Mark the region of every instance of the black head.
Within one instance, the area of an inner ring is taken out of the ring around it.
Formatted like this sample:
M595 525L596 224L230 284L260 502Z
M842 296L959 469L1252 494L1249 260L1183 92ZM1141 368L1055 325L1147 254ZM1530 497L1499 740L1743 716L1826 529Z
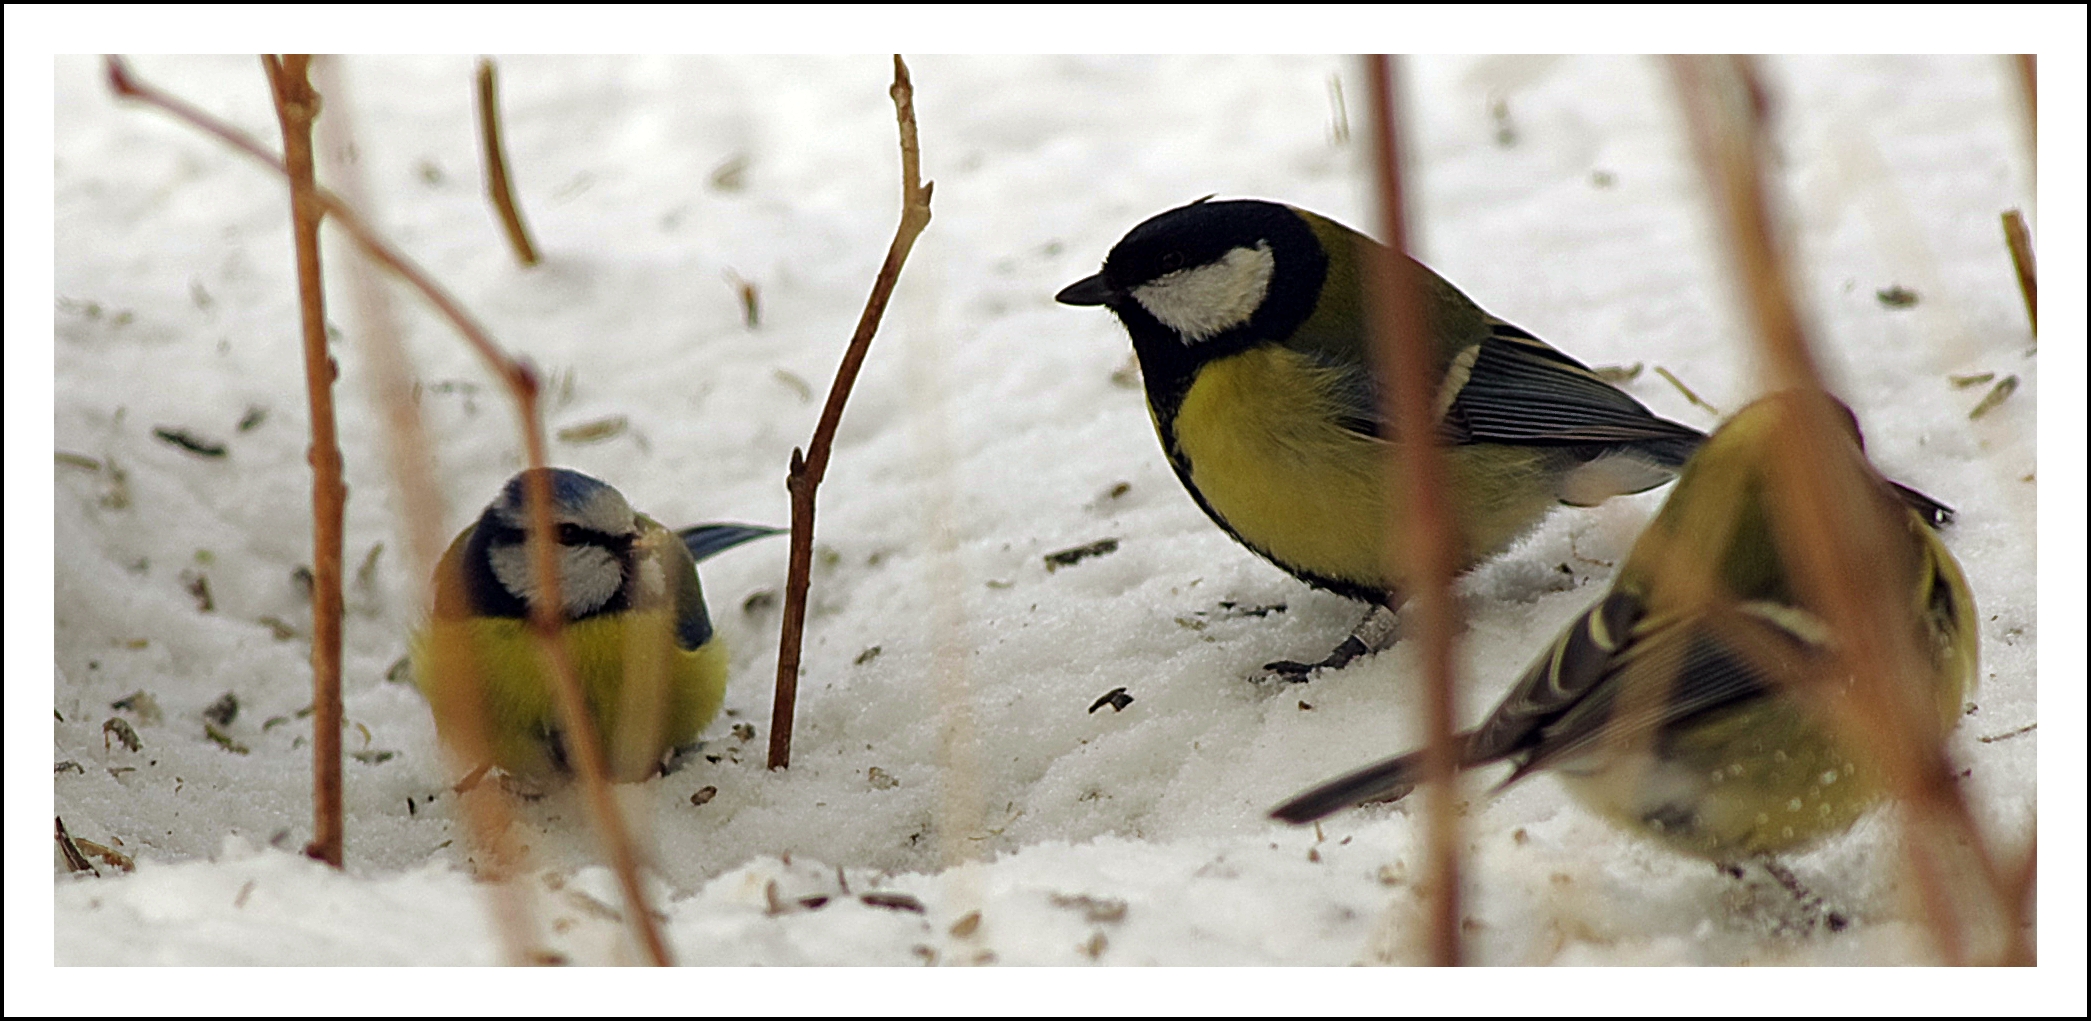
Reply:
M1311 314L1327 271L1327 255L1310 227L1288 206L1260 200L1200 201L1156 215L1133 229L1111 250L1101 273L1065 288L1055 299L1070 305L1106 305L1119 315L1138 346L1168 342L1182 348L1207 348L1204 357L1286 337Z

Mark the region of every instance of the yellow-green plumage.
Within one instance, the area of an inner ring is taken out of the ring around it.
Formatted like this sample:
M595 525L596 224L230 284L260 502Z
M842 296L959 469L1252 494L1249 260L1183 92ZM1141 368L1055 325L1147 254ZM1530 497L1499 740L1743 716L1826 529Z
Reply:
M647 516L633 512L612 487L570 469L551 469L565 647L613 780L639 781L658 773L668 752L693 742L722 706L727 670L725 646L710 625L696 568L698 559L777 529L711 524L674 533ZM413 637L409 651L418 685L431 704L445 742L480 761L524 777L547 778L572 771L567 727L557 707L549 658L529 619L536 584L524 541L527 510L521 475L452 543L436 571L431 618ZM474 719L485 740L484 748L473 750Z
M1667 503L1624 561L1610 593L1562 633L1482 724L1463 739L1463 767L1508 760L1517 766L1508 783L1540 769L1553 770L1583 805L1683 852L1725 862L1790 850L1844 830L1877 801L1888 784L1881 768L1825 714L1825 705L1852 683L1839 664L1829 619L1800 596L1785 544L1772 523L1779 505L1768 491L1781 435L1799 400L1776 394L1745 408L1713 435L1686 467ZM1864 460L1853 425L1850 440L1824 443L1825 476L1855 478L1852 514L1881 530L1881 553L1867 565L1880 585L1904 599L1888 617L1915 642L1916 674L1898 678L1934 704L1941 733L1953 727L1977 674L1978 635L1972 594L1960 569L1929 522L1939 505L1886 483ZM1399 797L1421 777L1422 755L1412 752L1356 771L1300 795L1273 812L1286 821L1307 822L1361 801Z
M693 651L674 645L672 611L665 607L573 621L564 628L566 646L615 781L640 781L656 773L664 753L692 742L723 706L728 660L723 640L716 636ZM411 652L416 682L432 705L442 705L450 687L462 683L455 673L435 670L430 651L435 641L456 640L476 665L485 688L484 712L490 762L513 774L529 777L553 776L569 769L547 737L562 730L554 700L549 662L527 619L461 615L447 620L445 589L455 598L457 585L439 583L436 617L415 638ZM655 683L634 674L637 687L627 687L627 665L656 662ZM643 517L650 533L667 537L662 549L682 544L662 527ZM453 565L470 536L469 528L452 546L444 562ZM445 739L453 739L446 712L436 716ZM695 571L683 551L684 569ZM454 566L440 574L455 577Z
M1554 765L1579 800L1629 828L1641 829L1681 851L1722 860L1793 849L1846 829L1886 791L1887 777L1809 703L1809 692L1850 684L1833 666L1827 621L1802 603L1771 522L1770 463L1779 452L1774 433L1798 405L1790 395L1774 395L1739 412L1686 468L1675 491L1624 563L1613 588L1651 609L1632 629L1604 684L1625 691L1704 688L1680 666L1692 642L1706 642L1717 628L1723 645L1754 650L1773 690L1718 706L1657 731L1656 763L1621 755L1566 757ZM1976 676L1977 633L1972 596L1959 567L1924 517L1891 492L1852 442L1832 445L1830 456L1850 459L1847 468L1871 480L1872 519L1889 532L1890 556L1867 565L1885 590L1907 594L1898 621L1916 629L1927 676L1906 679L1930 692L1942 733L1954 727ZM1717 586L1708 591L1704 571L1710 566Z
M1059 292L1062 303L1109 306L1126 328L1140 362L1149 408L1169 462L1202 510L1243 544L1304 581L1362 600L1398 607L1407 585L1385 548L1392 514L1388 445L1403 442L1380 417L1379 382L1371 371L1362 266L1376 242L1325 217L1272 202L1203 201L1157 215L1130 231L1112 250L1101 272ZM1666 482L1704 437L1689 427L1665 421L1566 355L1487 313L1421 263L1396 258L1418 289L1431 356L1439 443L1446 459L1460 570L1501 553L1561 503L1590 504Z
M1375 591L1402 589L1384 552L1391 517L1387 506L1387 442L1342 426L1338 373L1286 347L1258 347L1209 362L1187 389L1170 429L1190 484L1230 530L1255 551L1297 573ZM1496 555L1533 527L1557 503L1545 454L1533 449L1494 445L1447 447L1445 456L1463 567Z

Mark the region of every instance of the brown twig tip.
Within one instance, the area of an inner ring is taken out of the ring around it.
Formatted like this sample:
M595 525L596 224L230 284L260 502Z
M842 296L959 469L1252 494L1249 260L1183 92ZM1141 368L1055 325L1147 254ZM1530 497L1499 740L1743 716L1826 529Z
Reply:
M120 97L132 98L142 95L143 90L138 86L123 58L114 54L105 56L105 69L110 88Z
M513 385L524 398L535 401L542 391L542 376L531 360L523 356L516 356L509 362L508 375Z

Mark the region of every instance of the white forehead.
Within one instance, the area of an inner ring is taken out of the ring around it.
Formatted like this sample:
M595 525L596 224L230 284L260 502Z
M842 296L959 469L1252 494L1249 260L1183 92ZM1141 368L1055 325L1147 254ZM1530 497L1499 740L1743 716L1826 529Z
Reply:
M577 474L569 473L553 477L552 511L555 524L571 524L606 535L631 535L637 532L636 515L619 491L605 483ZM520 478L505 489L495 508L495 513L506 524L526 531L529 516L527 490Z
M1205 340L1247 322L1264 301L1274 269L1274 258L1268 241L1259 241L1255 247L1236 247L1212 263L1176 270L1131 289L1131 294L1148 313L1181 336L1187 343Z

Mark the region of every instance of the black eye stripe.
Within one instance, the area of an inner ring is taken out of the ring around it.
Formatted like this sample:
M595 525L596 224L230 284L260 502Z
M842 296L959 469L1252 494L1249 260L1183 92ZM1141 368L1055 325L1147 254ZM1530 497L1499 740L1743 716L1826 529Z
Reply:
M595 546L617 553L628 551L638 538L633 535L615 535L568 522L555 525L556 539L559 545L568 547ZM503 523L497 525L491 539L491 545L524 545L527 540L527 529L514 527Z

